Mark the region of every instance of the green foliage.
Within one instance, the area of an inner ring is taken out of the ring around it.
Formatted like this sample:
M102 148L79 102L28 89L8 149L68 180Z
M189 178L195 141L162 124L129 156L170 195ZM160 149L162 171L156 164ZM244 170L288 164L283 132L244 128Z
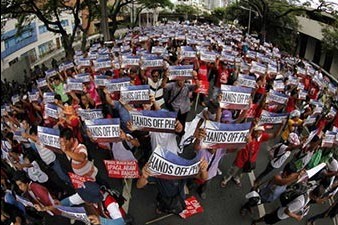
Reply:
M145 7L145 8L152 9L160 7L163 8L169 7L167 8L172 9L174 6L170 0L138 0L137 3Z
M181 5L176 5L175 10L176 13L185 14L194 15L198 14L198 9L193 6L180 4Z
M211 15L222 21L226 18L227 9L223 7L217 7L219 8L215 8L212 12L211 14L213 14Z
M322 29L323 35L323 48L327 51L337 51L338 53L338 18L336 18L336 22L332 25L334 26L328 26Z

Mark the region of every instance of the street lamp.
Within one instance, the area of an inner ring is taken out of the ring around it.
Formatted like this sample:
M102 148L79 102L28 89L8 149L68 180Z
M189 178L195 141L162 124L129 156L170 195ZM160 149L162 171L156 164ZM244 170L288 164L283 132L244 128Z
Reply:
M245 6L240 6L240 8L245 10L249 11L248 27L248 32L247 30L248 34L250 34L251 20L251 13L254 12L255 12L255 13L257 17L259 13L257 11L253 10L252 11L252 7L248 8L244 7Z

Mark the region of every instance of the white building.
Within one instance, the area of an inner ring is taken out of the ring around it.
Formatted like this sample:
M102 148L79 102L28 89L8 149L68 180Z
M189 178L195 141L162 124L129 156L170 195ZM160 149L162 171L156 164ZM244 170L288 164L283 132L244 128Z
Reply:
M24 29L20 36L16 36L17 30L15 26L17 22L15 19L12 19L7 21L2 33L1 38L1 72L10 66L26 57L27 55L30 65L42 58L47 54L57 49L62 48L61 35L57 34L47 31L46 27L37 19L33 19ZM60 16L60 18L62 25L67 31L69 33L71 33L73 25L73 17L69 14L65 14Z

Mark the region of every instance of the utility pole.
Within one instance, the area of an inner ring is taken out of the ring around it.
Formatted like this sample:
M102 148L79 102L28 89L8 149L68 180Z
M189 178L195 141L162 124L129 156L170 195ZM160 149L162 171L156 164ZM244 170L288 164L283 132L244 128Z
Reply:
M101 31L104 36L104 40L106 41L110 41L111 39L110 34L108 21L107 6L107 0L100 0L101 18Z

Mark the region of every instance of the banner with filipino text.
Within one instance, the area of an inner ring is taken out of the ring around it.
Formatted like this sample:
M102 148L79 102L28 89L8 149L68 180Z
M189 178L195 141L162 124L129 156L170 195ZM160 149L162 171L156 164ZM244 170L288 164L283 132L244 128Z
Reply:
M57 119L59 118L58 110L58 106L54 104L47 103L46 105L45 103L45 112L44 110L45 115L52 118Z
M66 87L67 92L73 91L78 92L82 92L83 90L83 81L81 79L67 78L67 82Z
M130 78L128 77L123 77L125 78L121 78L105 80L105 86L109 93L119 92L121 89L121 87L126 87L131 85L130 82Z
M68 172L68 174L74 188L75 189L83 188L84 187L84 183L88 181L94 181L91 177L81 176L71 172Z
M28 97L30 102L38 101L40 96L40 95L39 91L35 90L30 91L32 92L28 92Z
M141 64L141 68L143 69L152 68L163 67L164 63L163 58L156 56L144 56L143 58L142 56Z
M236 84L240 86L252 88L256 88L256 78L252 76L241 74L239 74L237 79Z
M104 163L109 177L114 178L131 178L131 179L135 178L139 178L139 170L137 161L126 161L108 160L104 160Z
M74 76L76 80L77 79L78 79L82 81L82 83L86 83L90 82L90 74L88 73L85 73L81 74L77 74Z
M45 104L50 103L54 103L54 98L55 100L54 96L55 98L55 93L51 92L44 92L43 95L43 101Z
M138 56L122 56L122 59L121 68L125 68L133 66L139 66L140 64L140 59L142 59Z
M105 87L105 85L110 78L109 76L103 75L96 75L98 76L94 76L94 81L96 88L101 88Z
M59 67L59 71L64 71L68 69L70 69L74 67L74 63L69 61L70 62L65 62L60 64Z

